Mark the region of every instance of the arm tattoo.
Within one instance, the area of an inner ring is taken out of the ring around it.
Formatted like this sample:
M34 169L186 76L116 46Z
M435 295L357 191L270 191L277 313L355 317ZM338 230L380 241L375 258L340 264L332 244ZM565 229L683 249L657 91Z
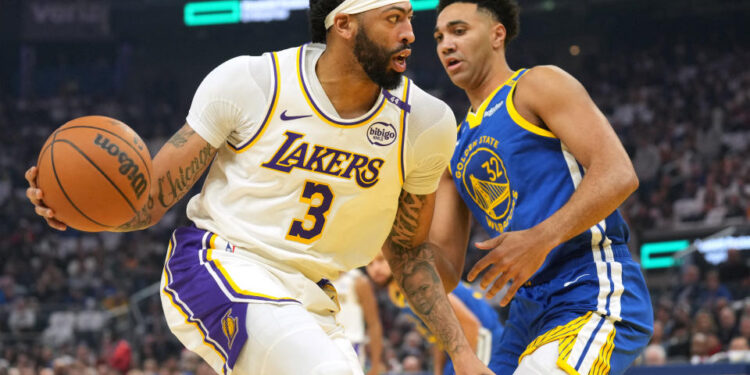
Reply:
M185 145L189 139L195 132L192 128L185 126L172 136L168 141L171 144L175 146L173 147L179 148Z
M465 348L468 343L449 303L435 266L435 255L436 247L428 243L415 244L421 214L427 200L426 196L414 195L403 191L399 199L399 209L389 237L386 243L390 252L389 263L393 271L394 277L399 284L409 302L411 307L434 333L445 349L451 355Z
M151 192L146 205L139 211L131 221L115 229L122 232L138 230L146 228L152 224L154 204L158 204L160 209L168 209L178 202L192 187L202 175L204 170L211 162L217 150L212 148L207 142L204 147L200 149L198 155L188 162L168 170L162 176L155 176L151 183L156 185L150 188ZM189 138L197 133L188 127L184 127L175 133L167 143L176 148L180 148L187 144Z
M152 215L151 214L151 209L153 208L154 202L152 195L149 195L147 202L141 210L137 212L134 218L130 221L122 225L115 230L121 232L125 232L139 230L148 227L151 222Z
M205 147L200 150L199 154L185 165L181 166L175 171L167 171L166 174L158 178L158 200L160 205L165 208L169 208L182 198L190 189L197 180L201 177L202 173L207 166L213 159L215 151L210 144L206 143Z

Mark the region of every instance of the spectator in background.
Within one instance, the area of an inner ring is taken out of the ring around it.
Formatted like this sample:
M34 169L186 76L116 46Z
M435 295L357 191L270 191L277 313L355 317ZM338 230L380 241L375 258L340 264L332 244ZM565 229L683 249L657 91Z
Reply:
M403 372L407 374L415 374L421 372L422 366L421 356L413 355L408 355L403 359L402 364Z
M719 311L718 318L718 336L720 340L723 347L725 347L729 344L731 339L737 335L737 321L735 312L730 306L725 306Z
M689 264L683 267L682 274L681 283L674 294L673 300L679 305L686 304L690 307L689 312L695 310L700 302L699 298L703 292L700 283L700 269L695 265Z
M728 284L738 284L750 274L750 269L744 260L739 250L735 249L729 249L727 255L727 259L719 265L718 270L719 268L720 282Z
M36 304L32 301L25 298L18 298L13 304L8 320L8 326L11 332L17 333L30 331L34 329L36 324L36 319L37 313Z
M698 364L705 363L709 356L708 342L708 338L706 334L701 333L697 333L692 336L690 342L690 364Z
M649 366L661 366L666 364L666 352L664 348L660 345L656 344L651 344L646 347L643 354L644 360L644 365Z
M656 345L663 346L664 331L664 327L662 322L659 320L655 320L654 322L653 333L651 338L650 345Z
M732 300L732 295L727 288L719 282L719 272L713 269L706 272L706 286L702 290L700 300L704 307L712 311L723 300L723 304Z
M746 338L741 336L735 338L731 340L728 351L728 358L731 363L750 363L750 347Z
M739 327L739 334L740 336L745 338L746 340L750 342L750 316L746 313L741 317Z

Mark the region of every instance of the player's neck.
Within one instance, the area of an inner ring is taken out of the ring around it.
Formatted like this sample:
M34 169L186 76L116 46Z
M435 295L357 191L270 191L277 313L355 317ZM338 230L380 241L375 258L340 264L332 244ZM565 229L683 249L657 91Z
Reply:
M341 118L354 118L364 115L373 107L380 93L380 87L369 78L355 58L351 51L346 51L341 48L327 48L316 63L315 72L321 85L330 101Z
M476 111L479 107L497 87L503 84L515 73L508 65L504 58L494 64L490 64L490 69L473 85L465 90L466 93L470 101L472 110Z

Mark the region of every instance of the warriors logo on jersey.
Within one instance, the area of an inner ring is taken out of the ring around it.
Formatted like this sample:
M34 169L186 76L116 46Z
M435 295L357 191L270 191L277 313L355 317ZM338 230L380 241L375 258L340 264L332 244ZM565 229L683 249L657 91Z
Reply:
M475 203L484 211L486 224L499 232L503 232L510 222L518 195L518 191L512 190L511 182L502 159L498 154L497 149L499 142L491 136L482 136L467 147L456 166L455 177L463 182L464 187Z

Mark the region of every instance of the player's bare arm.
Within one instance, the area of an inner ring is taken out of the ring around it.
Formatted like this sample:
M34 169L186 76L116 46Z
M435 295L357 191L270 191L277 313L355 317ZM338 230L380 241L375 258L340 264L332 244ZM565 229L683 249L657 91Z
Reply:
M458 373L469 374L481 374L492 373L478 359L473 352L463 332L444 291L440 277L435 266L435 252L439 251L436 246L425 242L430 225L435 201L435 194L417 195L402 191L399 201L399 206L391 232L382 250L392 270L394 278L402 289L413 310L435 335L437 339L453 359Z
M453 291L459 282L463 271L466 252L469 239L471 220L470 212L458 193L452 179L450 172L446 170L441 177L436 195L435 208L433 218L428 237L428 241L436 245L440 250L436 255L436 264L447 293Z
M479 330L482 326L480 321L464 303L459 298L452 294L448 294L448 299L451 306L456 314L463 331L473 351L476 352L478 344Z
M132 231L146 228L158 222L167 210L179 201L192 187L202 175L217 151L186 124L175 133L157 154L153 161L154 174L152 179L155 183L151 185L148 202L140 212L129 222L114 231ZM30 186L27 190L27 196L34 206L36 213L44 218L51 227L60 230L64 230L68 227L63 223L55 219L54 212L42 203L43 193L36 185L37 167L32 167L27 171L25 176Z
M367 331L369 354L372 364L367 374L372 375L380 374L386 369L382 361L382 348L383 350L382 338L383 334L377 302L371 283L367 277L362 276L355 279L355 290L363 312Z
M119 227L117 231L132 231L146 228L158 222L164 214L184 196L200 178L213 159L217 150L193 130L189 125L185 123L162 147L154 159L153 163L155 184L152 184L148 202L144 208L129 222Z
M491 266L480 281L483 288L492 285L488 293L488 298L493 296L510 280L514 281L500 304L507 305L515 293L541 266L551 249L590 228L615 210L638 187L638 180L628 156L607 119L596 106L582 85L573 77L559 68L548 66L540 66L532 69L519 80L514 99L519 113L534 124L548 129L557 136L570 152L586 169L586 173L577 189L568 202L554 214L538 225L527 230L506 233L477 245L480 249L493 250L479 261L469 273L469 279L473 280L481 271Z

